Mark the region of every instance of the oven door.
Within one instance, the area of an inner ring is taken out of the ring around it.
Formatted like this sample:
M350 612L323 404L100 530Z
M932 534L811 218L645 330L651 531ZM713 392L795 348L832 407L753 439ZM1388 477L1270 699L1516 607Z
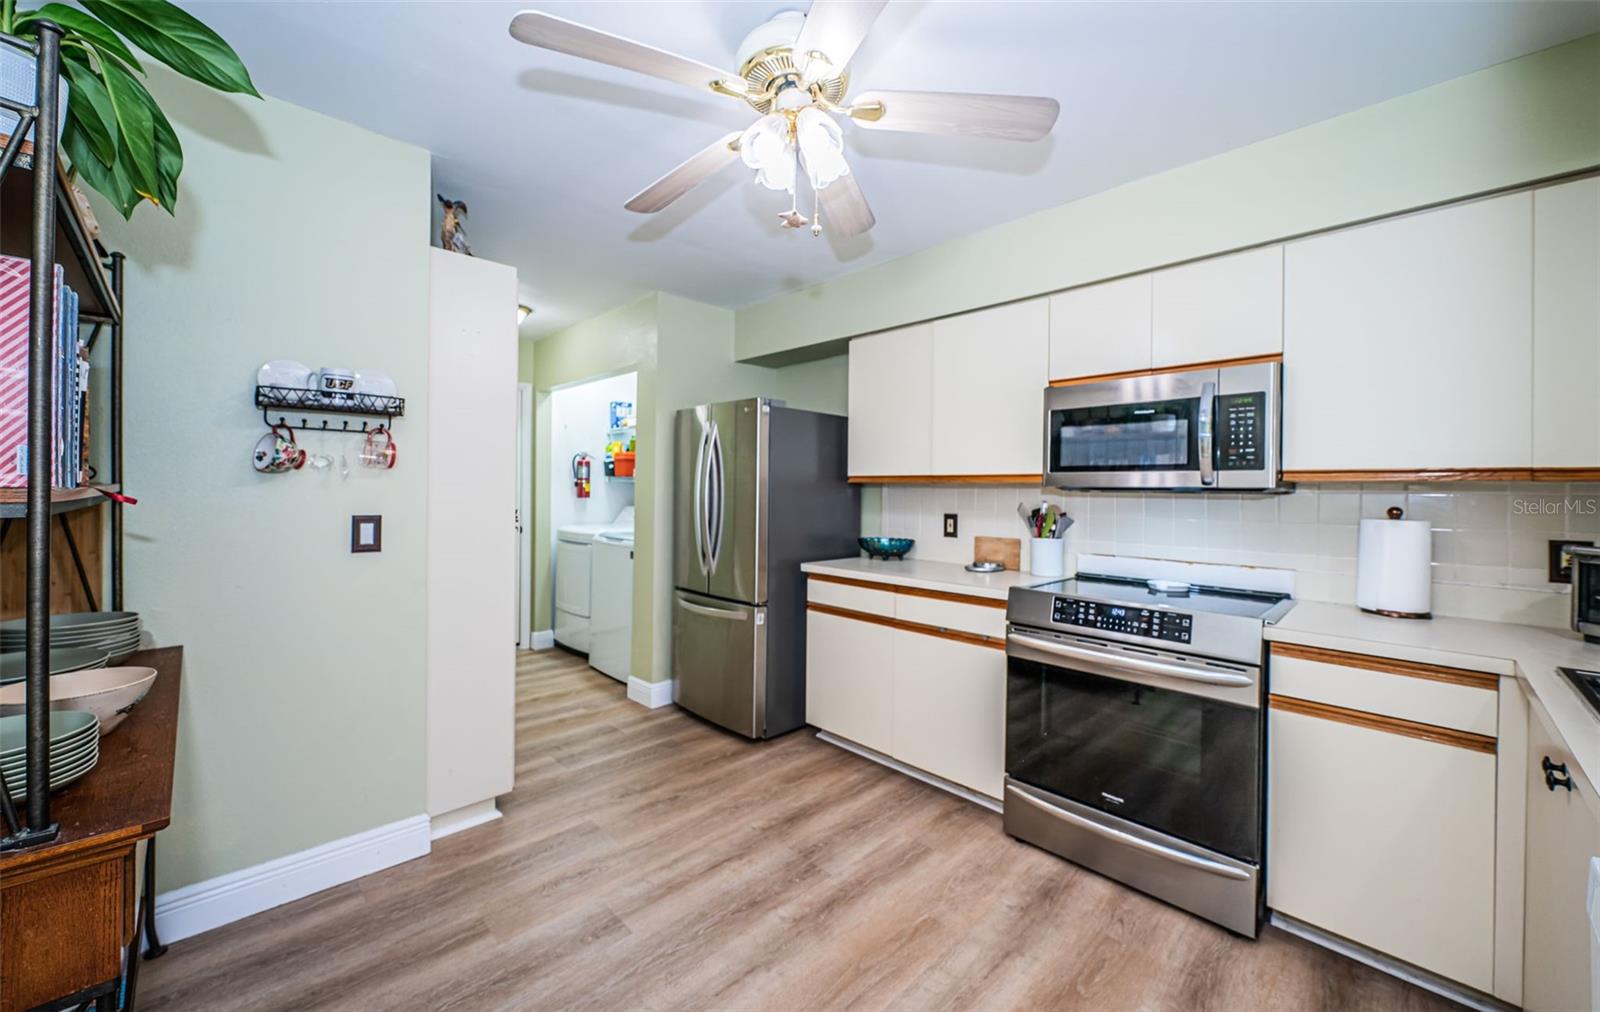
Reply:
M1014 626L1007 635L1006 772L1012 779L1242 861L1259 863L1262 855L1262 762L1264 737L1260 669Z
M1210 370L1143 377L1050 389L1046 395L1045 430L1047 483L1060 487L1101 488L1205 488L1215 485L1214 417L1218 372Z

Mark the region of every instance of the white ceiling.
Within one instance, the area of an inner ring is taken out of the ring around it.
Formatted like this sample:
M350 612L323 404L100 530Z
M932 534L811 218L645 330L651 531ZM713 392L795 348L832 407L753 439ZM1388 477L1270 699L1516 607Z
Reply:
M840 241L777 228L788 197L755 187L742 166L731 167L665 211L649 218L623 210L623 201L710 141L754 119L744 103L516 43L506 26L524 2L194 0L183 4L237 47L263 92L433 151L436 189L469 205L468 235L478 255L517 266L525 302L537 307L522 333L539 336L657 289L732 308L920 250L931 245L1600 30L1600 4L1564 2L1262 2L1102 3L893 0L851 65L852 88L953 90L1054 96L1063 108L1053 136L1037 144L864 131L847 124L847 154L879 222L868 235ZM551 2L540 9L730 69L739 40L766 17L804 2Z

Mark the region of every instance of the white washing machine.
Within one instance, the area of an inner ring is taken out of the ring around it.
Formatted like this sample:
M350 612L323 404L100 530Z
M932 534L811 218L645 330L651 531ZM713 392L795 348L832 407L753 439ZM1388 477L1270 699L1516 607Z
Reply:
M612 529L599 534L593 540L589 661L591 666L623 683L627 682L631 673L633 567L634 559L634 533L632 529Z
M626 507L610 524L574 524L558 528L555 561L555 609L553 634L556 642L575 651L586 653L590 650L591 574L594 538L602 532L625 528L631 535L633 527L633 507Z

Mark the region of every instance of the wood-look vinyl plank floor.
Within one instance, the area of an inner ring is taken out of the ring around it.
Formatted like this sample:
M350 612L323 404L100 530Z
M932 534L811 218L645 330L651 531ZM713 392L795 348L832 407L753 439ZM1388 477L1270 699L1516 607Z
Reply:
M622 686L563 652L549 651L518 657L516 789L500 802L505 818L436 842L431 855L181 942L141 969L141 1009L585 1009L1138 1010L1436 1009L1450 1004L1425 991L1270 928L1255 943L1005 836L997 815L798 732L770 742L748 743L670 707L650 712L627 700Z

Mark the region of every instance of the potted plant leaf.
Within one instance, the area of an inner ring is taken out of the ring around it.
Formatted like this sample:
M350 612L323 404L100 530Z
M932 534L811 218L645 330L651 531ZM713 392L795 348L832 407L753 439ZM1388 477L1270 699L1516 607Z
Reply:
M174 212L184 155L175 131L139 78L145 74L136 50L185 76L217 90L260 97L238 55L215 32L168 0L78 0L82 8L54 2L19 11L14 0L0 0L0 32L24 38L35 38L42 20L62 27L61 70L70 92L60 146L76 178L108 199L126 219L143 200Z

